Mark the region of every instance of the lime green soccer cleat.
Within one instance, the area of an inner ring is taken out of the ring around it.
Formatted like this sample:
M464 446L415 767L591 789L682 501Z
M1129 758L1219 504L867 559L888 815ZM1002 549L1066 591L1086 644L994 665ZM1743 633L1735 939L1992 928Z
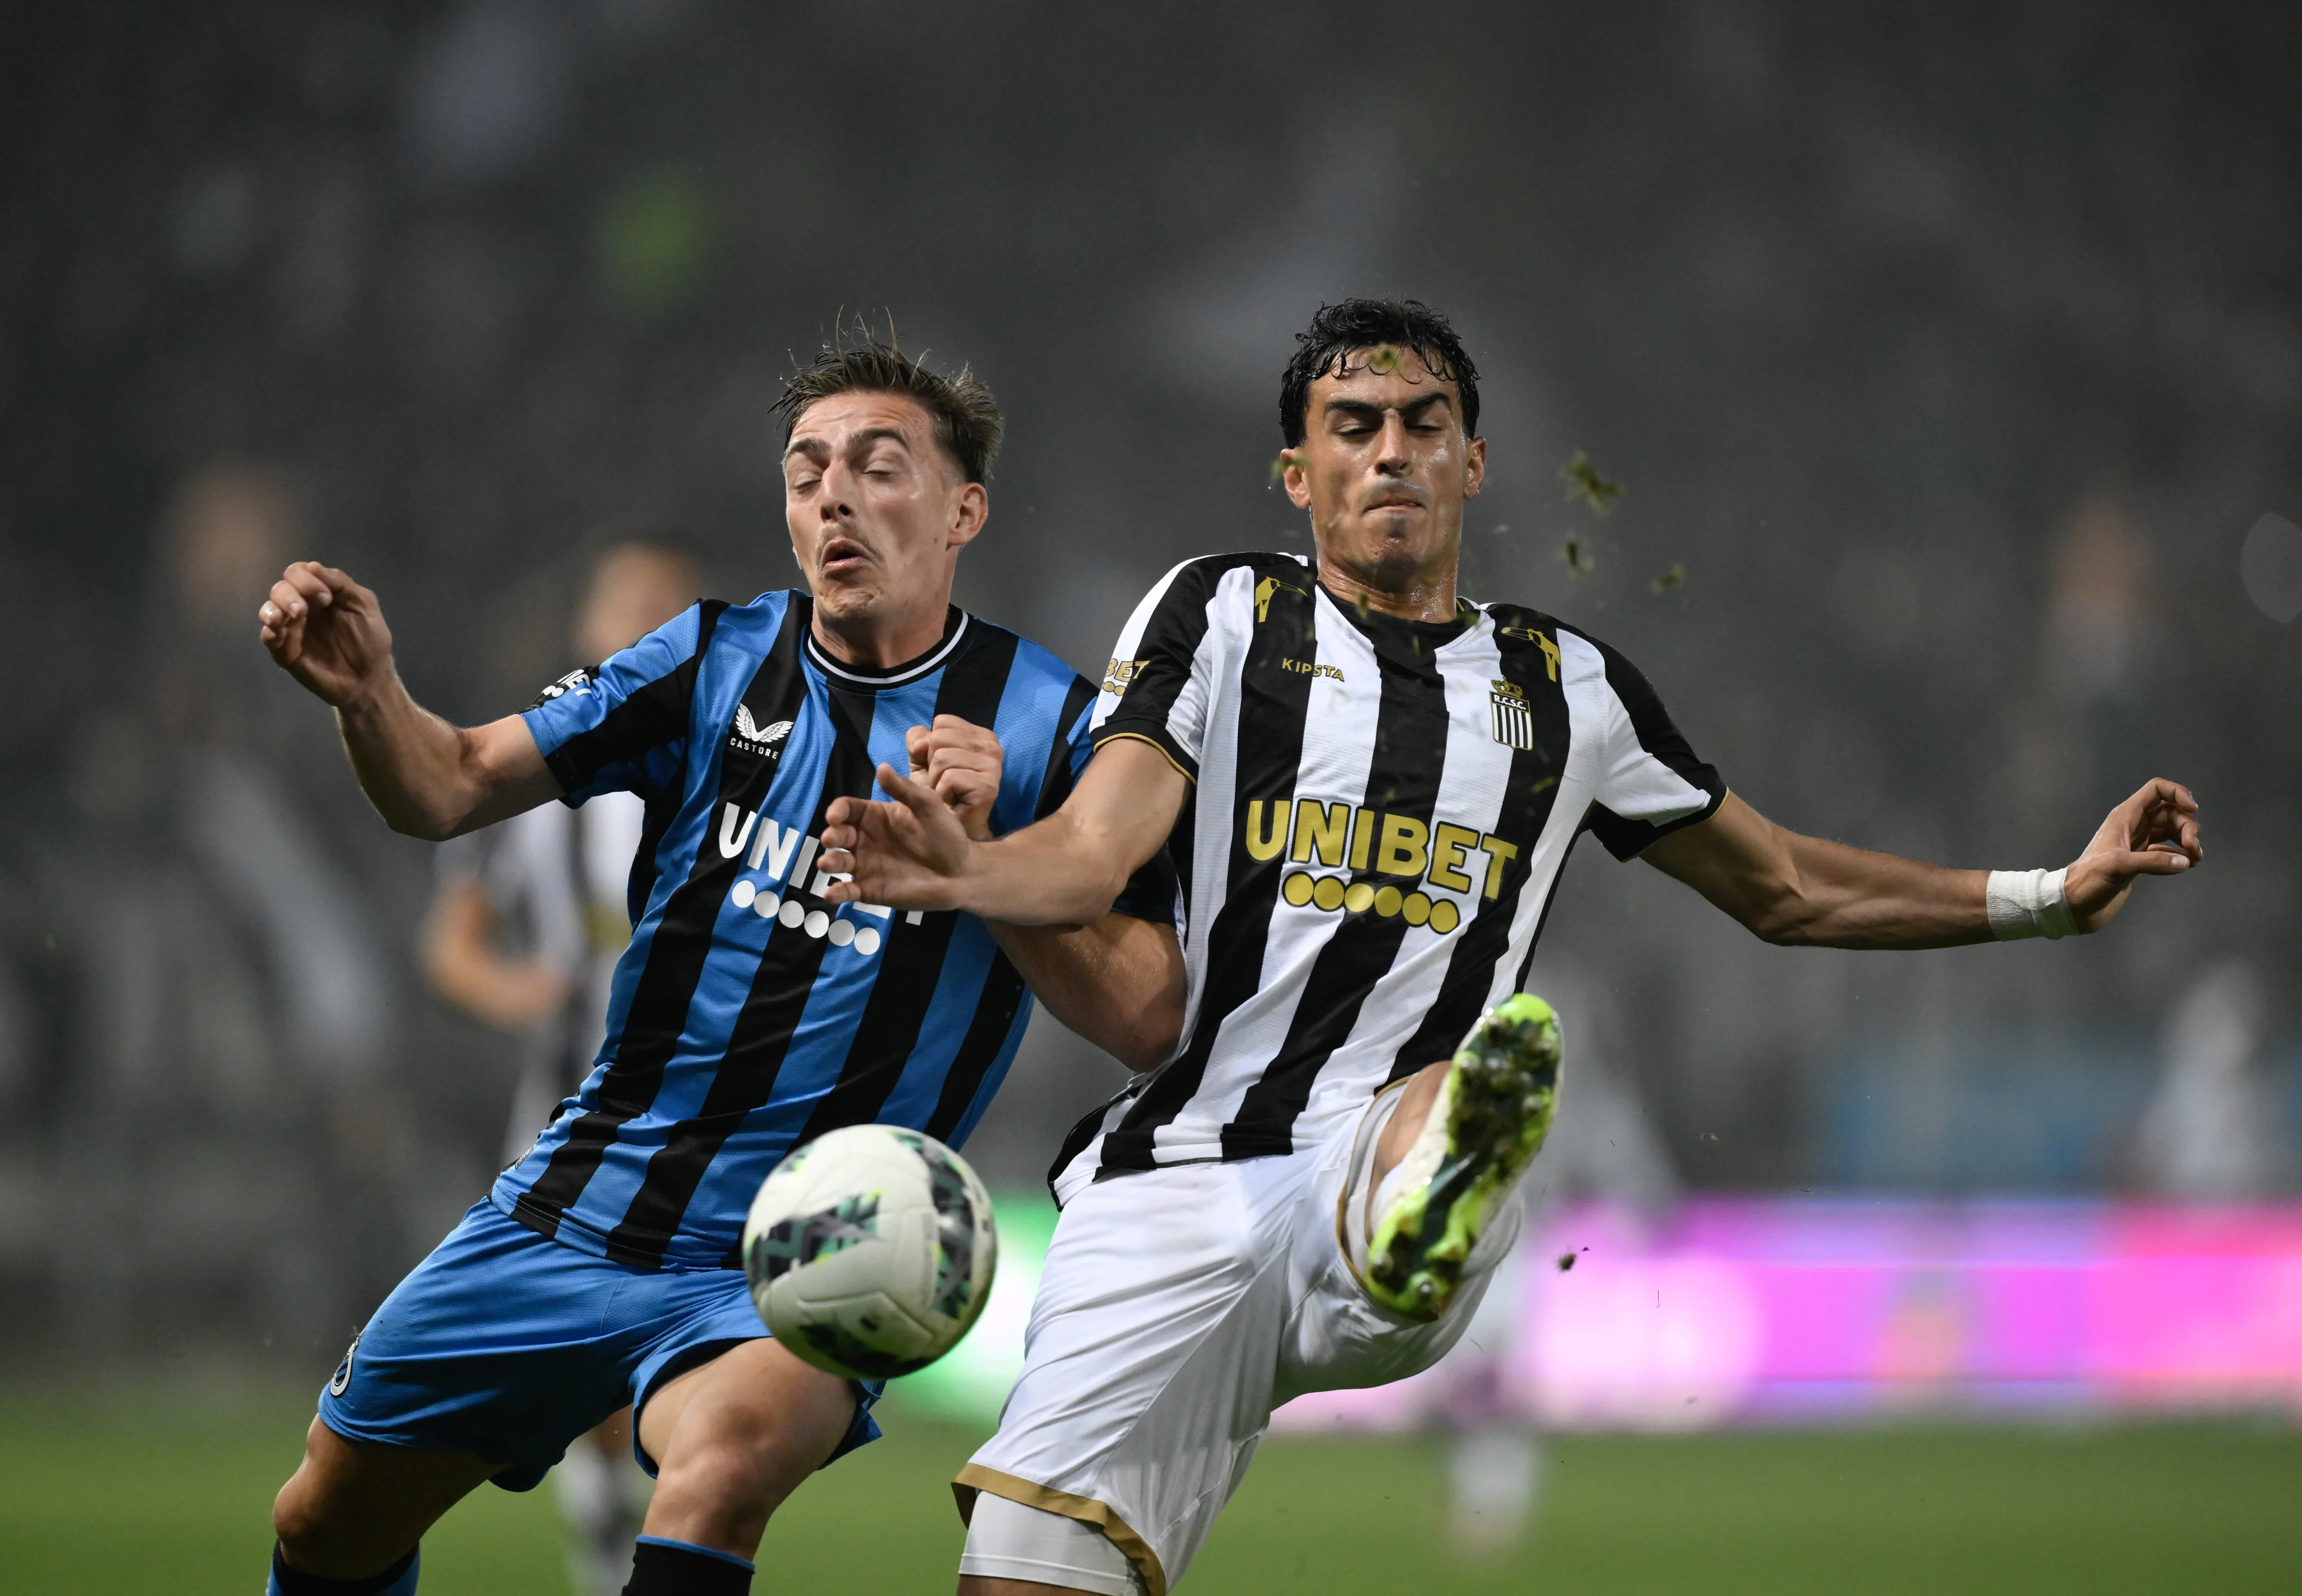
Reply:
M1451 1305L1474 1245L1507 1202L1517 1179L1539 1152L1553 1119L1561 1060L1561 1039L1556 1014L1546 1001L1525 993L1514 995L1483 1015L1458 1048L1419 1140L1402 1161L1399 1189L1376 1222L1367 1254L1366 1285L1382 1306L1415 1320L1436 1320Z

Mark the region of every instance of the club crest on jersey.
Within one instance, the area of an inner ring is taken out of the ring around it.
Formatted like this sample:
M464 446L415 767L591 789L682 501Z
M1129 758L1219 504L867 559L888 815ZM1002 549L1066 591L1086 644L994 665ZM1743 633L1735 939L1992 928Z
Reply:
M1149 663L1148 659L1127 660L1115 658L1110 660L1102 685L1102 691L1115 697L1123 696L1134 679Z
M1491 735L1494 742L1523 752L1534 749L1534 731L1531 711L1522 686L1504 679L1491 679Z
M341 1398L349 1387L360 1340L364 1328L362 1331L356 1331L345 1354L328 1382L328 1390L332 1396Z
M793 721L786 719L761 727L754 720L748 706L738 703L728 746L740 752L772 759L779 756L779 745L793 729Z

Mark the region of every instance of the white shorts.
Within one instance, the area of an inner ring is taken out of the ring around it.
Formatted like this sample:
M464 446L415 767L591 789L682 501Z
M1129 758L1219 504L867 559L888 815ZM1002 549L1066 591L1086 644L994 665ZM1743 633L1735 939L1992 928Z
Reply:
M1275 1407L1306 1392L1383 1384L1429 1368L1459 1340L1519 1225L1516 1204L1481 1238L1450 1310L1436 1323L1410 1322L1374 1305L1351 1273L1338 1225L1356 1138L1374 1123L1364 1115L1346 1132L1285 1156L1172 1166L1111 1179L1081 1190L1063 1210L1053 1238L1028 1329L1024 1370L1006 1403L996 1434L977 1452L954 1482L965 1513L979 1491L1094 1525L1132 1562L1150 1596L1162 1596L1181 1576L1241 1478Z

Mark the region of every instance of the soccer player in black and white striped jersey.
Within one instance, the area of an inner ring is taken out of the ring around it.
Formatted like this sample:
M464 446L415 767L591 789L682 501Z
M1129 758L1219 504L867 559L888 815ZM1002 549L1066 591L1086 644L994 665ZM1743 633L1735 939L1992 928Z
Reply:
M1188 560L1160 582L1130 619L1102 687L1091 764L1055 815L996 842L972 844L930 792L883 768L893 804L842 800L826 833L826 868L853 873L844 895L1028 924L1088 917L1169 838L1188 893L1186 1019L1176 1053L1073 1132L1051 1174L1063 1214L1042 1274L1023 1371L999 1426L957 1482L974 1499L962 1596L1021 1596L1026 1589L1160 1595L1194 1556L1278 1404L1306 1391L1383 1383L1429 1366L1456 1341L1518 1222L1508 1189L1538 1143L1552 1102L1539 1055L1557 1039L1541 1002L1517 995L1568 849L1588 830L1617 859L1646 858L1771 943L1911 949L2100 929L2143 874L2178 874L2200 860L2195 801L2176 783L2154 780L2116 809L2072 865L2054 873L1956 870L1799 836L1767 822L1696 756L1643 676L1615 651L1548 613L1465 601L1456 590L1463 512L1485 471L1474 367L1444 318L1416 302L1352 300L1318 312L1282 382L1285 487L1311 519L1316 559L1251 552ZM1445 1258L1421 1222L1428 1195L1458 1176L1485 1183Z

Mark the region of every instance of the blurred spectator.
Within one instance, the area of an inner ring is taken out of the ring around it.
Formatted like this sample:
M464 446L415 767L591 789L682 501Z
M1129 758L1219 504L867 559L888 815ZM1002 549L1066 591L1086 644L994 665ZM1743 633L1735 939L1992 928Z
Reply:
M2106 490L2099 490L2080 500L2064 525L2055 549L2046 634L2048 677L2064 701L2083 706L2129 701L2137 688L2144 661L2144 596L2149 550L2123 499Z
M155 710L177 746L176 782L186 843L261 941L281 1010L286 1042L300 1063L337 1078L365 1077L389 1055L391 1036L384 979L362 898L290 792L290 766L318 758L334 776L340 759L309 735L289 731L278 684L265 676L270 662L250 644L251 611L301 540L292 497L277 474L248 466L221 466L195 475L180 490L168 520L164 569L171 576L151 633L162 655L144 677L157 688Z
M1679 1183L1668 1154L1651 1128L1627 1069L1627 1029L1607 988L1577 963L1547 958L1529 987L1550 999L1559 1016L1565 1051L1558 1114L1542 1153L1520 1188L1529 1235L1542 1232L1550 1210L1578 1196L1605 1198L1651 1217L1676 1199ZM1539 1505L1543 1479L1539 1432L1522 1417L1528 1407L1504 1391L1503 1354L1522 1343L1520 1325L1531 1293L1543 1283L1526 1277L1526 1250L1522 1247L1500 1266L1461 1342L1440 1366L1446 1372L1441 1406L1456 1428L1449 1466L1449 1543L1475 1559L1509 1549L1524 1536Z
M340 1335L429 1233L436 1212L414 1160L396 1058L391 976L374 931L376 894L334 842L315 791L343 781L343 759L323 718L300 716L254 641L253 609L301 536L293 494L276 471L231 463L193 473L170 498L157 531L131 653L129 702L79 723L71 785L85 828L71 845L34 855L45 895L66 920L88 994L86 1055L55 1156L69 1163L86 1212L56 1227L58 1278L85 1348L105 1345L188 1279L252 1304L265 1335ZM100 1239L134 1234L151 1256Z
M2276 1098L2260 1055L2267 1010L2263 985L2251 963L2231 957L2209 966L2175 1004L2164 1032L2164 1075L2139 1125L2137 1153L2147 1188L2171 1197L2204 1201L2258 1198L2283 1189L2292 1175L2293 1155L2280 1121Z
M630 937L626 884L643 830L644 803L635 794L611 792L576 808L550 802L441 847L438 888L424 935L423 962L434 991L469 1016L518 1038L519 1072L503 1150L507 1163L521 1155L589 1071L603 1035L612 971ZM618 1596L630 1575L634 1540L644 1517L650 1485L632 1456L627 1408L607 1420L568 1453L552 1474L568 1534L567 1551L571 1583L590 1596ZM626 537L610 545L597 559L571 634L576 658L595 665L670 619L694 600L700 584L694 562L683 549L660 542Z

